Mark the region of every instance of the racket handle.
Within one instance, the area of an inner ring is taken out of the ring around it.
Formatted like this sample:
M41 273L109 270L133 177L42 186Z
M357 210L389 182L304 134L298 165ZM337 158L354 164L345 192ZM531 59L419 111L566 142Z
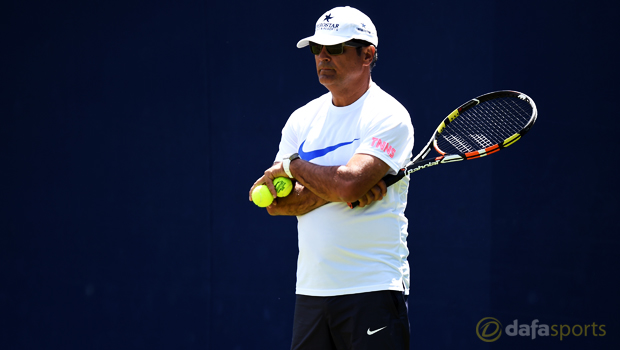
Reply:
M405 175L404 170L405 172L405 169L401 169L397 174L391 175L387 175L382 178L382 180L386 183L386 187L388 187L401 180ZM349 207L352 209L358 206L359 205L359 201L357 201L352 203L348 203Z

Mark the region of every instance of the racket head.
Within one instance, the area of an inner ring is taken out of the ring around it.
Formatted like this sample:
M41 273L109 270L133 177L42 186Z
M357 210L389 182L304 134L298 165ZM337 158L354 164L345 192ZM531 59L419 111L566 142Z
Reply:
M503 90L484 94L468 101L448 115L441 123L425 147L402 169L395 175L387 175L384 180L388 186L394 183L416 171L439 164L479 158L496 152L513 144L529 131L536 121L538 113L534 101L527 95L517 91ZM433 148L441 155L434 157L427 157ZM348 205L352 208L356 207L359 201Z
M529 131L534 124L538 113L534 101L527 95L517 91L503 90L484 94L465 103L451 113L440 123L431 142L434 149L443 156L442 163L446 162L473 159L494 153L513 144Z

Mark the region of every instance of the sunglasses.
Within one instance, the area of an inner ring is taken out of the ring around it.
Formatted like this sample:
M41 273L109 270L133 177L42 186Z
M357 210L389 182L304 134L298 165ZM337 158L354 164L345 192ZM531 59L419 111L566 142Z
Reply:
M319 55L324 47L325 47L329 55L338 55L343 54L344 50L344 46L357 47L363 47L368 46L368 44L352 41L348 41L343 43L332 45L323 45L311 42L309 44L310 49L314 55Z

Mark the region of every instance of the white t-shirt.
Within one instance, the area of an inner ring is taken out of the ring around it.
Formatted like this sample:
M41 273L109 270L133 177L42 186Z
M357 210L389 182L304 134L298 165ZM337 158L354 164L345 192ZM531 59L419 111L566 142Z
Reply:
M385 290L409 291L409 273L407 239L408 221L404 215L409 182L406 178L389 187L385 198L363 208L350 209L345 202L330 203L298 217L299 249L296 294L312 296L331 296ZM343 107L334 107L331 93L327 93L295 111L290 117L282 131L282 137L276 161L280 161L287 155L297 152L302 159L324 166L345 165L355 153L369 154L379 158L391 167L389 173L395 173L410 160L413 146L413 129L408 111L396 100L373 83L368 91L353 104Z

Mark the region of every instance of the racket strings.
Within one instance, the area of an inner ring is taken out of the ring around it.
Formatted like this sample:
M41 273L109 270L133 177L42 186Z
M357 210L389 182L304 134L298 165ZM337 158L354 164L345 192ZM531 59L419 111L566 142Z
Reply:
M515 97L505 97L485 101L461 113L455 120L448 124L437 138L437 146L443 153L452 154L465 153L483 149L502 142L511 136L521 131L530 121L533 109L528 102Z

